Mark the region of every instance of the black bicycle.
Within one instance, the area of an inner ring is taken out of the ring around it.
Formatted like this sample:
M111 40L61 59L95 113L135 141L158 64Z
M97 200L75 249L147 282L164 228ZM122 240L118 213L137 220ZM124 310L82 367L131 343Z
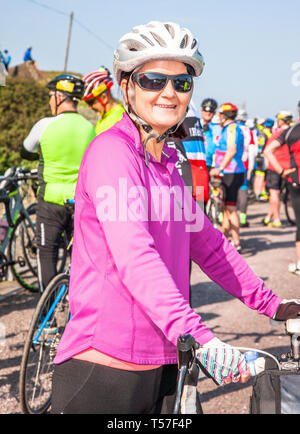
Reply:
M36 292L37 288L33 282L35 279L35 266L34 257L35 251L34 238L36 214L36 204L32 203L28 206L29 195L27 185L29 180L33 182L37 179L37 175L36 170L12 167L6 171L5 175L0 177L0 204L2 208L0 211L1 215L0 226L1 237L0 242L0 278L3 280L7 278L9 267L20 284L26 289Z
M288 224L294 225L296 224L296 220L294 208L293 207L291 201L290 193L288 188L287 183L285 183L281 191L281 199L284 205L285 212L287 220L290 223Z
M221 185L221 178L217 177L210 178L209 189L209 197L208 201L206 205L206 214L209 219L215 228L219 227L221 223L220 224L221 218L221 214L223 210L223 191Z

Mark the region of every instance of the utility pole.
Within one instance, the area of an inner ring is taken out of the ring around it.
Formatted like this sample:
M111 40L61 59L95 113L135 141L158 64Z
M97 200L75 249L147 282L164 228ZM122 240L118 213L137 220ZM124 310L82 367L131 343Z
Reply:
M71 37L71 33L73 21L74 14L75 13L71 12L70 17L68 33L67 43L65 55L64 70L65 73L67 69L68 58L69 54L70 41Z

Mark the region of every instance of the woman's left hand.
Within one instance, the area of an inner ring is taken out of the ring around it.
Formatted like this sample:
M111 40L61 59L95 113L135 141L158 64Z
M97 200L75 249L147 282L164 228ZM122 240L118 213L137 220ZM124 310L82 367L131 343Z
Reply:
M219 168L214 168L212 169L211 169L209 174L211 177L216 176L220 176L221 172L221 169Z

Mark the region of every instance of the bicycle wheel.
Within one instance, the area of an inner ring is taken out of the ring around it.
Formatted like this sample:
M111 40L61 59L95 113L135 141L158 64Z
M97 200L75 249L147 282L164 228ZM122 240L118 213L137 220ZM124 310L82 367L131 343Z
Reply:
M8 246L8 257L11 267L12 272L17 281L26 289L32 292L37 292L39 289L37 278L37 257L36 234L35 230L36 222L36 211L35 207L31 207L28 211L31 221L23 215L18 218L16 224L12 230Z
M52 388L53 362L59 342L70 316L68 299L69 277L67 274L63 273L58 275L51 281L42 295L36 307L25 342L20 369L19 388L20 405L23 413L28 414L39 414L46 413L51 404Z
M217 202L213 199L215 198L210 197L208 202L207 205L207 216L215 228L217 228L219 225L219 211Z
M24 216L19 217L12 232L8 248L8 257L12 264L11 267L16 280L26 289L32 292L36 292L39 290L39 286L37 278L38 274L37 269L37 250L36 227L36 206L32 206L27 209L31 220ZM68 257L68 250L67 252L68 241L64 232L61 237L58 255L57 268L56 272L58 274L63 272L66 266Z
M283 198L284 205L286 217L288 221L291 225L295 225L296 224L296 220L295 213L294 209L292 205L290 195L288 190L286 187Z

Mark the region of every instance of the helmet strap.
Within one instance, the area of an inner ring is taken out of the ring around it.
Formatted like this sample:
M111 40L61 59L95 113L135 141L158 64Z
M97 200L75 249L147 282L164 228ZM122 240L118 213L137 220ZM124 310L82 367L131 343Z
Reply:
M101 118L102 120L107 111L107 106L109 102L110 93L110 89L107 89L107 94L106 92L107 97L107 101L105 104L104 102L99 95L95 97L97 98L97 99L104 108L104 110L101 116Z
M57 93L55 90L55 116L57 116L57 110L60 105L65 102L68 98L67 96L63 99L62 99L59 104L57 101Z
M149 166L148 157L146 147L146 145L151 138L155 138L158 143L166 139L167 135L174 133L182 123L184 120L188 111L188 106L185 114L183 118L176 125L171 127L161 135L160 135L135 112L133 100L135 92L134 91L134 86L131 78L135 69L132 73L127 81L126 90L126 100L123 105L128 115L136 125L141 126L146 133L149 134L144 141L142 141L144 151L145 159L145 163L148 168ZM190 100L192 95L191 91Z

